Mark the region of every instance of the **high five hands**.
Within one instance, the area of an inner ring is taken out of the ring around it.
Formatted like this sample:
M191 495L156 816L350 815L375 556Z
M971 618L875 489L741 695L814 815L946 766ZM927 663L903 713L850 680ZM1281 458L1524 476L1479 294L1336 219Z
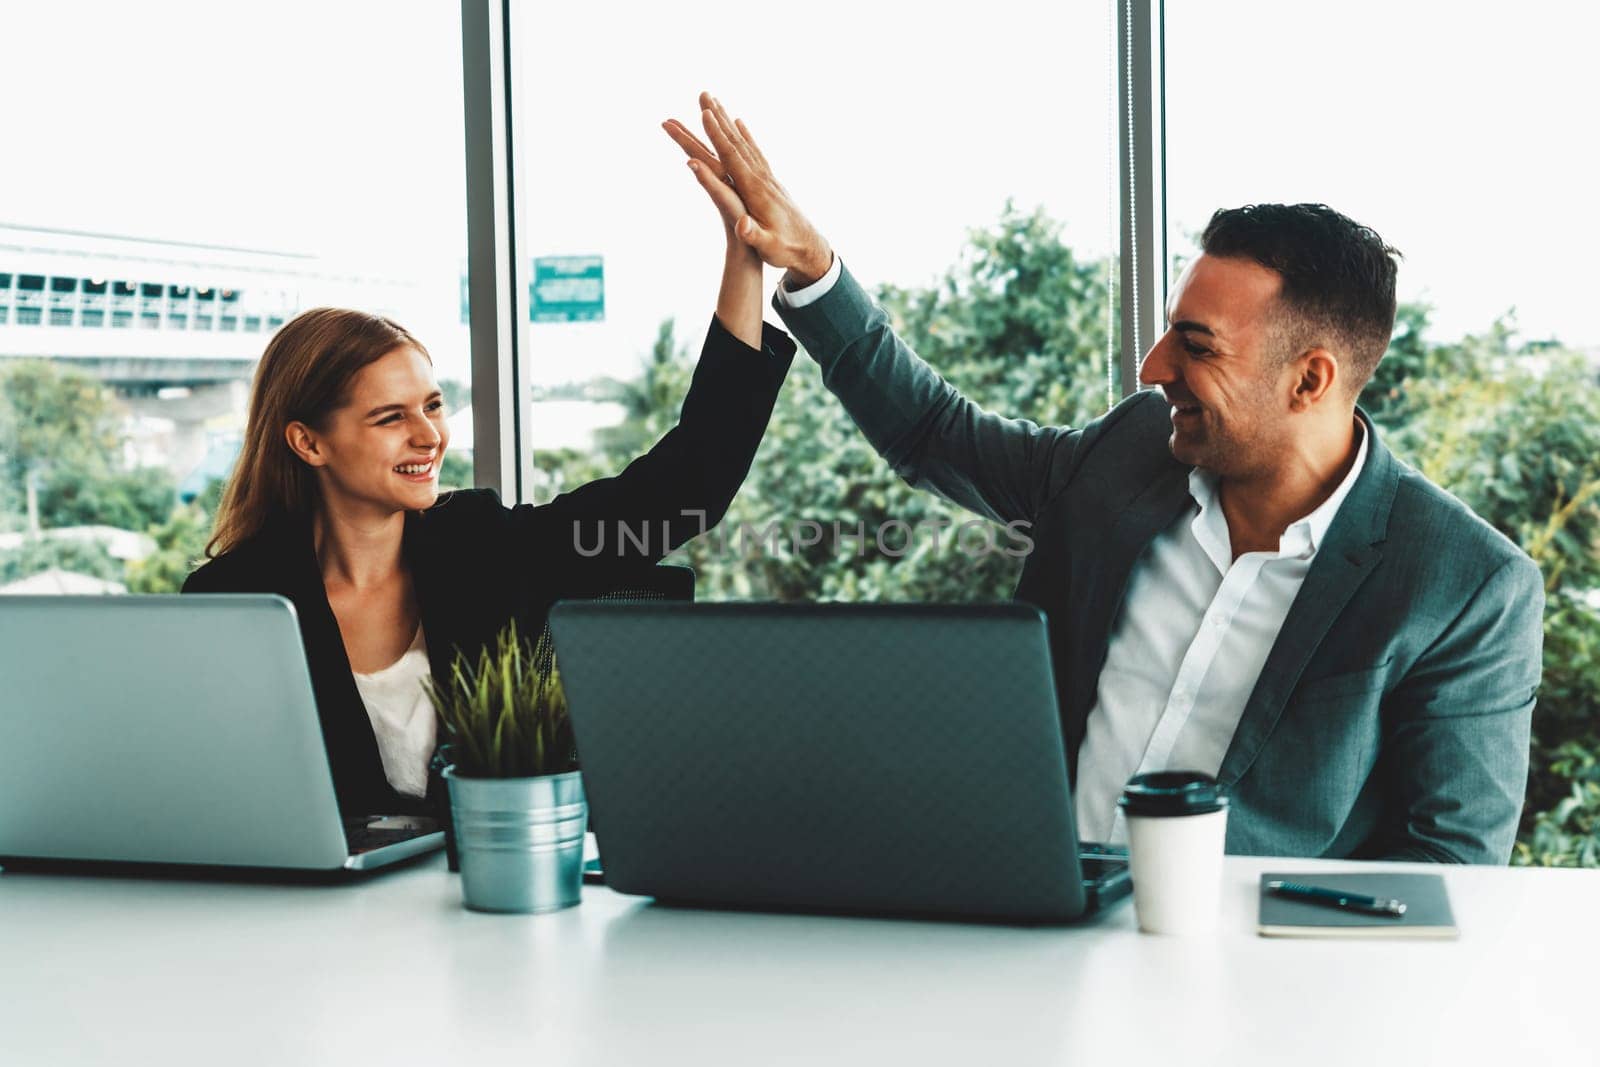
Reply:
M768 264L788 271L785 285L792 290L820 279L832 265L832 249L800 211L774 177L767 162L743 121L731 119L718 101L708 93L700 93L701 120L711 144L710 148L676 119L663 122L663 128L689 158L689 165L713 202L729 232L753 250Z

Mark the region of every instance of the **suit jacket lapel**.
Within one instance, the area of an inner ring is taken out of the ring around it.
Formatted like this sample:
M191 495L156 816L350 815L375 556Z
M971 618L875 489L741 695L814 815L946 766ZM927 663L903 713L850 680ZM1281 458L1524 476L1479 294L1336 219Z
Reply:
M433 540L426 518L422 513L410 512L406 516L403 549L411 577L425 636L431 675L439 685L448 683L462 636L456 601L442 585L432 563L443 551Z
M1067 714L1069 736L1079 740L1083 735L1086 717L1095 699L1099 672L1104 662L1111 632L1135 564L1152 539L1175 521L1191 502L1188 479L1190 468L1174 461L1128 504L1116 521L1094 564L1100 580L1094 583L1081 615L1080 637L1073 652L1079 658L1072 671L1073 687ZM1075 769L1076 743L1069 762Z
M1094 635L1097 643L1107 638L1135 563L1154 537L1174 522L1191 503L1188 477L1190 468L1174 463L1132 501L1115 522L1099 562L1106 580L1099 588L1096 605L1092 617L1101 632Z
M1343 502L1284 621L1247 703L1217 776L1224 786L1234 785L1248 769L1281 716L1288 699L1314 653L1319 649L1334 623L1379 561L1400 471L1398 463L1379 439L1365 413L1357 409L1369 435L1366 465Z
M386 787L375 734L354 680L337 619L330 606L315 553L309 519L283 518L265 536L279 570L279 582L295 605L305 642L309 668L317 688L318 709L337 785L346 793Z

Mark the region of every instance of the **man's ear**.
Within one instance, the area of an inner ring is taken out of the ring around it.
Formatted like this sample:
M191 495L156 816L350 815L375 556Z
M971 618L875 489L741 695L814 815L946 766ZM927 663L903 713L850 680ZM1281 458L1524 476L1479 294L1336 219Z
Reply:
M1291 403L1292 410L1303 411L1320 401L1334 388L1338 381L1340 369L1337 358L1325 348L1318 347L1307 350L1295 361L1296 373Z
M312 467L319 467L327 464L327 458L321 449L318 436L307 424L297 420L289 423L285 430L286 441L293 452L308 465Z

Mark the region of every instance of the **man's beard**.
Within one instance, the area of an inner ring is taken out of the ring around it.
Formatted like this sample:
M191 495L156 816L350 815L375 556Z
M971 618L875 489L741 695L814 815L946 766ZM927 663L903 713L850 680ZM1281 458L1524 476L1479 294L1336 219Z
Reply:
M1238 427L1219 423L1210 410L1202 406L1199 416L1181 429L1175 424L1169 440L1169 451L1180 463L1202 469L1220 476L1243 476L1269 466L1273 449L1265 437L1256 433L1240 432Z

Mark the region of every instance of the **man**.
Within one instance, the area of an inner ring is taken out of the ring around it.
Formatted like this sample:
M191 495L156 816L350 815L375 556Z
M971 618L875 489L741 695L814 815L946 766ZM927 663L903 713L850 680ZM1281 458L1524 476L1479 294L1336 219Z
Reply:
M1526 786L1530 720L1541 669L1543 584L1537 567L1515 545L1390 453L1354 402L1387 347L1395 312L1395 259L1375 233L1321 205L1261 205L1216 213L1202 238L1203 253L1178 279L1167 309L1168 328L1147 353L1139 377L1150 386L1079 430L986 414L915 357L778 184L747 129L702 95L710 149L677 123L667 124L725 219L769 263L787 271L773 303L862 431L902 477L998 522L1028 521L1035 545L1014 594L1046 611L1082 838L1118 842L1126 837L1115 799L1129 775L1157 769L1196 769L1216 774L1233 798L1226 847L1233 853L1499 863L1509 859Z

